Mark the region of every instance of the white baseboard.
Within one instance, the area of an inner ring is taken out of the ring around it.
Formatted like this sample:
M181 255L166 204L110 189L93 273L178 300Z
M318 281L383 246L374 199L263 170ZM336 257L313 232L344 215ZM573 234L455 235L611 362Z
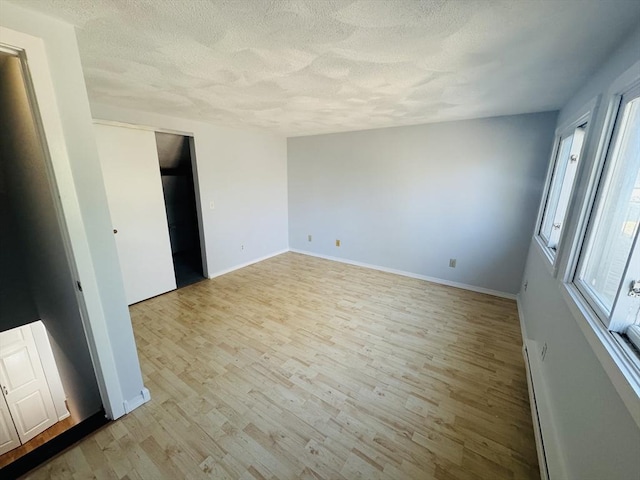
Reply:
M296 253L312 256L338 262L362 267L422 280L462 289L509 299L515 300L517 295L509 293L466 284L427 276L405 271L370 264L346 259L319 254L302 250L290 248L289 251Z
M207 278L212 279L234 271L245 267L285 253L289 251L288 247L287 249L281 250L252 260L226 269L215 272Z
M149 390L147 388L143 388L140 393L140 394L130 400L126 400L123 402L125 414L129 413L135 409L146 403L151 399Z
M67 411L67 412L63 414L58 417L58 421L61 421L69 417L70 417L70 412Z

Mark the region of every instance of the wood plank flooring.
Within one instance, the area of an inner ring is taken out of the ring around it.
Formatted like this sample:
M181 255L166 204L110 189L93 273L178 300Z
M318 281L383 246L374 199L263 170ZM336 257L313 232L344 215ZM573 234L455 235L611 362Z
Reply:
M0 468L1 468L13 462L47 442L68 430L78 423L70 416L65 419L56 423L46 430L22 445L4 454L0 455Z
M29 478L172 479L192 478L233 479L539 479L515 302L404 277L291 253L287 253L212 280L204 281L133 306L131 312L145 383L152 395L152 401L106 427L31 474Z

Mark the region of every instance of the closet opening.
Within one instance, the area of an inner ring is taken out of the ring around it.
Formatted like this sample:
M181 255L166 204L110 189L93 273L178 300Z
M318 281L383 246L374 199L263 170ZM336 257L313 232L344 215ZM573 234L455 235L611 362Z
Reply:
M22 50L0 46L0 230L0 390L0 478L18 477L71 445L92 431L107 423L83 322L84 300L77 287L76 268L49 153L32 87L30 74Z
M178 288L186 286L205 279L203 268L197 207L193 168L194 156L193 137L161 132L155 132L162 184L176 283Z

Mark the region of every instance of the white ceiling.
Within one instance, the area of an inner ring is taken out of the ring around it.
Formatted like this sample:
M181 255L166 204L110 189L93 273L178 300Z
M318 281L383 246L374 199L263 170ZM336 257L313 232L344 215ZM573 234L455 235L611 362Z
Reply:
M640 24L640 0L629 0L142 0L15 0L19 4L75 24L90 101L232 126L265 128L287 136L334 132L559 109L632 27Z

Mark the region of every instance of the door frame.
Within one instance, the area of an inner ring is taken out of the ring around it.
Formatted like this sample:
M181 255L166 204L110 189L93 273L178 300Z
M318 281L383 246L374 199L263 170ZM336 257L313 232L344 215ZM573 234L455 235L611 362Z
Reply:
M0 455L3 455L21 446L22 445L9 408L4 395L0 394L0 422L5 424L7 433L10 441L0 444ZM0 428L2 428L1 424Z
M34 340L36 347L53 400L56 411L58 421L62 421L71 415L66 405L66 396L57 365L51 346L46 328L41 319L29 324Z
M74 278L80 287L75 290L84 329L83 333L88 345L103 405L107 418L115 419L125 414L125 403L116 366L115 358L99 293L95 272L75 187L61 121L44 43L40 38L0 26L0 51L18 57L21 62L23 76L36 127L41 140L49 184L53 194L54 204L61 229L67 260Z
M203 273L204 278L209 278L208 258L207 255L203 211L205 210L201 193L198 167L195 143L196 141L195 136L193 132L144 125L110 120L98 119L93 118L93 124L130 128L162 133L168 133L188 137L195 195L195 200L200 242L201 258Z

